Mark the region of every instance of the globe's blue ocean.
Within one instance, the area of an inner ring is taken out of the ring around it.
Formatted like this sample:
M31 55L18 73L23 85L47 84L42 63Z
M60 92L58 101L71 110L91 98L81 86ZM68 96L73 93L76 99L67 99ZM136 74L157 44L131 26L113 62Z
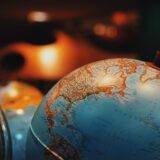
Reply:
M110 78L107 71L108 75L102 74L107 78L100 80L104 88L98 92L93 93L89 92L85 95L87 85L99 86L99 76L93 78L98 79L95 84L89 84L79 83L80 86L85 85L83 92L72 90L73 88L66 93L65 87L64 86L67 81L62 85L62 90L58 89L58 95L49 106L49 112L47 108L48 99L53 97L56 92L55 86L48 94L42 103L34 116L28 137L28 142L27 159L33 160L36 156L40 160L109 160L160 160L160 79L160 71L145 65L144 62L126 59L126 61L136 62L136 72L130 73L127 69L121 68L118 70L112 68L117 66L117 61L111 60L112 73L112 77L119 75L119 78ZM84 72L83 67L79 69L82 73ZM69 92L75 92L72 96L65 96L72 94ZM90 67L96 69L93 63ZM122 71L126 71L124 73L129 73L123 75ZM67 83L71 84L71 79ZM125 85L119 81L125 82ZM119 71L122 74L118 74ZM76 74L77 70L73 75ZM74 94L78 95L77 97Z

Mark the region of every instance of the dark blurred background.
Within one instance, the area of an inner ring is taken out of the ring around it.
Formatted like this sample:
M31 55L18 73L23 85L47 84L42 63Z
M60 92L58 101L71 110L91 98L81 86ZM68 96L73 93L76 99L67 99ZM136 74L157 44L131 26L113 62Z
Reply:
M7 0L1 1L0 8L0 84L2 85L11 80L18 80L29 83L39 88L44 93L62 77L76 68L88 63L98 60L109 58L122 57L133 58L152 62L156 53L159 49L160 43L160 2L156 1L120 0L113 0L97 1L85 0L77 1L73 0L67 1L57 1L53 0L37 1L24 1L16 0L12 1Z

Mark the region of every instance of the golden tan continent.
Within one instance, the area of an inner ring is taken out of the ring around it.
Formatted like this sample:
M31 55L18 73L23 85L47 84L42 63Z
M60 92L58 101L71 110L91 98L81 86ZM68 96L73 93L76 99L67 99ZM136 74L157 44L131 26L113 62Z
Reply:
M107 96L112 96L116 94L117 94L122 97L126 96L125 95L126 84L126 80L128 76L137 72L137 68L139 67L143 67L144 71L140 74L139 80L141 83L145 83L147 81L155 79L160 79L160 71L150 67L147 63L131 59L119 58L120 59L116 59L106 60L100 61L86 65L74 71L68 75L66 76L56 84L51 93L46 103L45 109L49 126L52 127L54 126L54 122L52 120L54 116L55 115L59 112L58 109L53 109L55 110L51 111L50 106L56 101L59 96L62 96L68 100L71 104L78 100L84 99L87 95L95 94L100 92L104 92ZM63 115L66 120L67 120L67 116L62 113L59 113ZM112 90L116 89L116 92ZM116 69L113 71L111 70Z

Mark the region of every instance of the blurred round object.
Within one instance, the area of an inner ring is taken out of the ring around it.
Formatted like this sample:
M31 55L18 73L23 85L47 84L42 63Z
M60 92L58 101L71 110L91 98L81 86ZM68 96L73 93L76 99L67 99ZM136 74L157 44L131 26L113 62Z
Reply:
M121 26L126 25L128 21L128 17L127 13L120 11L118 11L114 13L112 17L112 20L116 25Z
M115 160L119 159L128 160L141 160L139 159L152 160L159 159L160 125L160 120L159 116L160 112L160 69L148 63L142 61L131 59L110 59L89 64L74 71L62 79L54 86L41 103L33 118L28 136L26 156L27 160L33 160L35 159L42 160L46 159L51 160Z
M49 21L51 17L50 17L49 13L42 11L31 11L28 15L27 17L28 21L33 22L39 22L40 23Z
M10 110L24 109L31 105L37 106L40 102L42 98L42 95L40 91L34 87L27 84L16 81L11 81L5 86L1 86L0 89L0 103L2 107L3 105L3 109L12 109Z
M9 128L11 133L12 146L13 150L13 160L24 160L25 158L25 148L26 138L30 124L30 122L35 111L36 107L40 102L42 98L42 95L39 90L29 85L19 82L15 81L11 81L5 86L1 86L0 89L0 105L1 105L9 124Z

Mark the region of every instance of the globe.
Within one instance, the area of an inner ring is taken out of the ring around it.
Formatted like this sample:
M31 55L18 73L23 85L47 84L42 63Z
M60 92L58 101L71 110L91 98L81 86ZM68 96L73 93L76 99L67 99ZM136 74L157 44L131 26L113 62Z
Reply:
M12 151L12 159L11 156L7 159L3 155L4 159L0 157L1 160L25 160L26 143L27 135L29 129L30 123L37 106L40 102L42 98L42 94L39 90L34 87L24 83L16 81L11 81L5 85L0 87L0 102L1 110L0 119L2 114L5 118L1 119L4 121L0 121L2 126L1 128L2 128L0 132L0 137L2 137L0 141L0 148L5 148L1 151L5 153L7 158ZM3 141L6 142L3 145ZM4 137L9 137L8 139ZM6 139L3 140L3 136L4 138ZM8 142L10 142L11 141L10 145ZM7 148L8 152L6 153ZM2 122L6 122L3 124ZM1 154L4 155L4 153ZM1 143L2 140L2 144Z
M100 61L86 65L74 71L63 78L53 87L42 101L33 117L28 135L26 157L27 160L103 160L115 160L119 159L124 160L158 160L160 157L160 69L149 63L132 59L119 58L117 59L110 59Z

